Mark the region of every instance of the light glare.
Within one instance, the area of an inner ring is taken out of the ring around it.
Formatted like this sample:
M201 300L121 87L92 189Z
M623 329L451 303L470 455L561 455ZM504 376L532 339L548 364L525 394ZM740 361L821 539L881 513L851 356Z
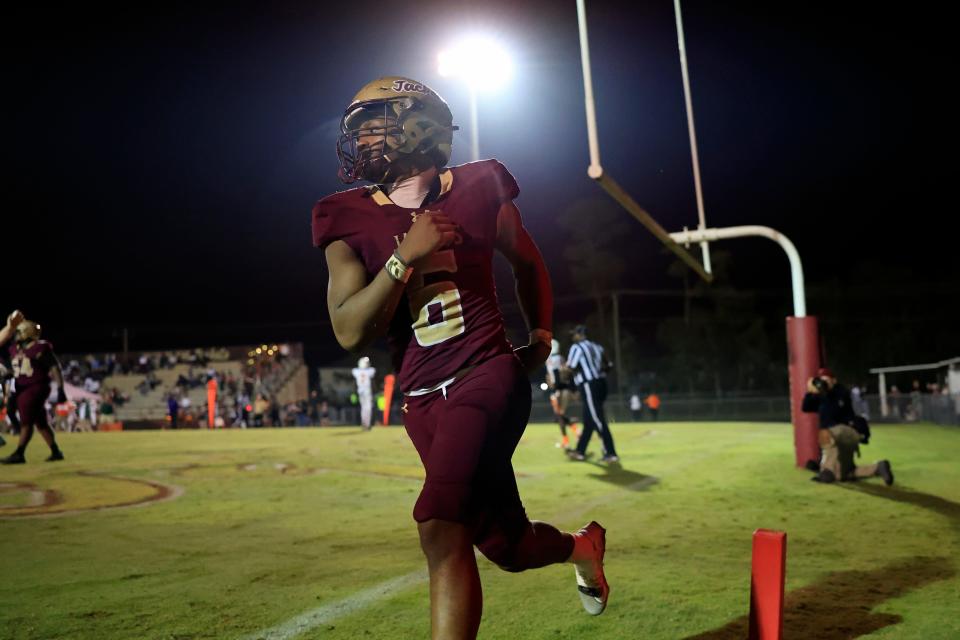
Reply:
M503 47L491 40L482 38L472 38L463 41L451 48L440 52L438 59L438 73L444 77L458 77L465 80L473 90L493 90L504 86L512 77L513 67L509 56Z

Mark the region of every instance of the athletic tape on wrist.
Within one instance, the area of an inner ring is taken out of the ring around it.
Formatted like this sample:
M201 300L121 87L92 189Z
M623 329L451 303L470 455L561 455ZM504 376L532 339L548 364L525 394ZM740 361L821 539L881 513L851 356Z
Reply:
M406 284L410 278L413 272L413 268L406 265L395 250L384 266L384 268L390 277L397 281Z

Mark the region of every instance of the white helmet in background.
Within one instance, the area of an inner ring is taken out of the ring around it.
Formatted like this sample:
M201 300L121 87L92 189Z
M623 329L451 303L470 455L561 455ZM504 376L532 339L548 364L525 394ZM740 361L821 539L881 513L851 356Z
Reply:
M369 368L370 366L370 361L369 357L363 357L358 360L358 368Z
M558 340L552 338L551 343L551 350L550 354L551 356L560 354L560 344Z

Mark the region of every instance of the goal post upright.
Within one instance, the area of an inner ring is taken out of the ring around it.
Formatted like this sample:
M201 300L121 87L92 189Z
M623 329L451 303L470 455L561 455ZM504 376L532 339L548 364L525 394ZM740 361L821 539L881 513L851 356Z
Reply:
M674 241L666 230L611 177L603 170L600 160L599 144L595 106L584 0L577 0L578 25L584 88L586 119L590 160L587 173L590 178L594 180L616 201L642 224L669 249L707 282L712 282L712 275L689 252Z
M817 415L801 412L802 397L806 392L807 382L822 364L819 332L817 319L806 314L805 288L801 260L795 246L785 235L769 227L756 225L711 229L706 226L697 149L686 59L686 54L679 0L674 0L674 4L683 77L684 91L697 201L699 225L696 230L669 233L614 180L603 169L601 165L585 8L585 0L576 0L590 162L587 173L617 202L705 281L712 282L713 278L710 267L709 243L723 239L757 236L773 240L783 248L790 262L794 312L786 321L791 413L794 434L796 466L803 467L810 461L819 459ZM700 244L704 261L702 265L686 248L692 243Z

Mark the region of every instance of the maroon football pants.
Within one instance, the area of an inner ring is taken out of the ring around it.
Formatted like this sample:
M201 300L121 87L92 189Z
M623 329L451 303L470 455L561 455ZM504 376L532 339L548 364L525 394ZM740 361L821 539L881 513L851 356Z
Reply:
M530 386L517 358L512 353L495 357L481 364L446 389L446 397L440 390L423 396L406 397L405 427L419 454L426 471L425 483L412 513L417 522L438 519L459 522L475 528L474 542L490 559L508 569L505 555L513 555L514 547L527 537L531 526L520 499L511 459L529 418L531 403ZM531 567L525 561L519 569Z
M31 427L49 427L45 402L50 393L49 384L37 384L22 388L18 388L16 392L16 402L21 425Z

